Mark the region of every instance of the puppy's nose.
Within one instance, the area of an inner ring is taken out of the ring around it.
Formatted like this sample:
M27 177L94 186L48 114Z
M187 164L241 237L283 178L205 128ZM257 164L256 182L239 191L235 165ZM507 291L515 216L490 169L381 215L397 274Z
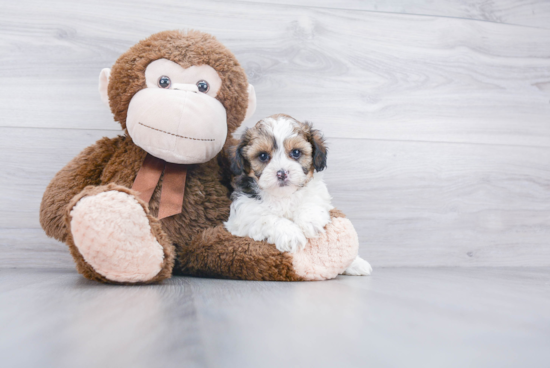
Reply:
M277 173L277 178L282 181L286 180L288 176L288 171L284 170L279 170Z

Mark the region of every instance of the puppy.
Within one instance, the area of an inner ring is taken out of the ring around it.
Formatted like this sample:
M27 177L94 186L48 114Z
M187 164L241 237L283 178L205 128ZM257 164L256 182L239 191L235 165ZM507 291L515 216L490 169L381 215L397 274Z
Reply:
M261 120L252 128L246 130L239 144L231 149L231 169L236 176L233 182L234 190L229 220L224 223L227 230L237 236L247 236L258 241L264 240L275 245L280 252L296 252L305 246L308 238L313 238L324 232L324 228L331 220L329 211L333 208L330 196L321 173L326 168L327 150L322 134L309 123L302 123L287 115L279 114ZM358 257L343 274L354 275L369 275L372 269L368 262Z

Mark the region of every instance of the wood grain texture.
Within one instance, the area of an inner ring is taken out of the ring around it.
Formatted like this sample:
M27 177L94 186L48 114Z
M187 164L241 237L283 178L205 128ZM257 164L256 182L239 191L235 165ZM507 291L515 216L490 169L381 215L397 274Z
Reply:
M177 277L158 285L131 287L103 285L86 280L74 272L57 270L0 270L0 361L9 368L30 367L56 368L91 367L241 367L449 367L543 367L550 358L550 272L548 268L470 269L447 269L397 268L375 270L371 277L340 277L332 281L293 283L232 281Z
M441 1L425 0L395 0L389 1L381 0L273 0L241 0L257 3L265 3L292 6L300 6L355 10L419 15L424 16L434 16L460 18L490 22L520 25L550 29L550 2L543 0L507 0L491 1L469 0L445 0Z
M549 148L470 144L340 139L329 139L329 156L325 179L334 198L334 204L348 215L357 228L361 244L360 253L375 266L550 266L550 166L550 152ZM42 264L51 268L61 253L59 267L70 267L65 248L46 238L38 224L38 209L44 189L55 173L81 150L103 136L115 136L114 132L58 129L0 128L0 157L5 157L5 173L0 180L0 230L0 250L0 267L35 267ZM54 253L44 256L51 249Z
M45 7L35 7L32 0L4 3L0 19L0 52L5 56L1 67L0 106L1 126L50 127L84 129L117 129L106 108L102 107L96 94L98 72L104 67L112 65L118 56L138 40L160 30L175 28L197 28L214 34L236 53L257 89L259 108L249 123L274 113L285 112L297 117L317 122L329 137L411 140L550 146L550 30L458 19L278 5L236 2L117 1L52 1Z
M499 265L550 266L550 166L550 150L542 148L462 144L352 140L332 140L332 151L337 153L330 157L326 179L337 206L350 216L360 235L361 253L376 264L399 266L415 265L426 266L457 265L462 266Z

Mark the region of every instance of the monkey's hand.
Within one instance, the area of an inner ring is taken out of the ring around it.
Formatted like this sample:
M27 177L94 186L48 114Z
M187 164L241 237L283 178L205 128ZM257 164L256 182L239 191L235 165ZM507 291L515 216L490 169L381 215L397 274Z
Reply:
M336 277L339 274L351 272L350 265L356 260L359 245L358 236L351 222L339 211L334 209L330 212L332 219L330 223L326 226L324 233L315 238L311 238L304 249L293 254L293 264L295 272L306 280L324 280ZM365 274L366 267L362 267L354 271ZM357 266L365 266L364 263L358 263Z

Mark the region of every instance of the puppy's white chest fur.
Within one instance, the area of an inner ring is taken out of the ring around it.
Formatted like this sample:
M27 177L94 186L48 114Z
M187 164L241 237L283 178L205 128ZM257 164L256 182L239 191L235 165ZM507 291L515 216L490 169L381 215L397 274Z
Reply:
M330 202L331 198L325 185L322 180L322 173L316 173L311 181L304 187L292 193L267 193L263 194L260 206L265 206L267 211L293 221L303 215L304 211L310 212L309 210L329 212L333 208ZM313 208L306 208L311 205Z
M303 187L298 190L283 187L276 191L260 192L259 198L245 195L237 195L232 204L230 218L225 224L226 229L234 235L239 236L247 236L259 241L264 240L275 245L281 251L293 252L302 248L307 242L307 238L315 237L324 231L324 227L330 222L331 198L322 179L322 173L315 173L310 181Z

